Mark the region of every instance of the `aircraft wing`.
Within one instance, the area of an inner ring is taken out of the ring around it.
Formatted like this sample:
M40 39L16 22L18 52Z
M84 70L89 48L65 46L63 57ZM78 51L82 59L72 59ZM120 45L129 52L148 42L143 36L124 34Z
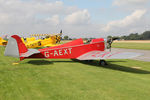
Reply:
M58 46L58 44L48 44L43 46L48 47Z
M115 52L101 51L91 51L89 52L84 54L78 57L77 59L82 60L89 60L104 59L127 59L136 57L142 55L141 53L126 52Z

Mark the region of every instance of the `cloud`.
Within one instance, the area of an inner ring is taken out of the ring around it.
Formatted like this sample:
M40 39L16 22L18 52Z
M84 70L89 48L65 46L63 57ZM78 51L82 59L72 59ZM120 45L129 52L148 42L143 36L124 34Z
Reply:
M145 13L146 13L146 10L138 10L134 11L131 15L127 16L121 20L117 20L109 22L109 23L101 29L105 32L123 32L124 31L125 32L131 28L129 27L136 25L138 21L140 21Z
M26 0L28 1L22 0L0 0L0 26L1 33L3 32L8 33L45 33L56 32L58 28L59 27L55 27L61 23L60 16L62 17L72 13L72 12L79 11L80 9L74 6L65 6L63 2L61 1L55 1L53 0L53 2L44 0ZM25 35L27 34L23 34Z
M90 15L87 9L85 9L81 11L74 12L71 14L65 17L65 19L64 19L66 23L73 25L83 25L91 23L90 22Z
M60 31L60 29L63 29L64 35L68 35L71 37L96 37L105 36L104 32L105 33L108 32L112 33L119 32L117 33L124 32L129 32L137 30L137 32L141 30L145 26L144 15L150 15L145 11L147 10L136 10L135 9L127 11L127 13L131 12L131 11L135 10L134 12L130 15L120 20L115 20L108 23L101 23L105 21L101 21L97 18L104 17L104 16L105 15L101 16L104 13L93 9L91 13L90 14L89 9L92 10L86 6L87 8L82 9L77 6L78 5L69 6L64 2L61 0L8 0L0 0L0 26L1 33L15 34L18 33L19 35L26 36L30 34L39 33L43 34L46 33L51 33L55 32L55 33ZM130 0L125 1L127 0L118 1L120 0L115 0L113 4L118 7L118 5L120 9L122 7L130 9L128 6L130 3L135 5L140 4L141 4L147 1L148 0L134 0L136 1ZM147 16L147 27L149 24L149 18L150 16ZM108 17L107 17L106 21L112 19L112 16ZM113 15L114 13L114 9L110 9ZM142 9L146 6L141 7L143 8L139 8L137 9ZM96 18L96 15L100 15L100 16ZM94 15L93 12L97 12ZM119 11L123 11L121 10L119 9Z
M136 5L142 5L146 4L149 0L114 0L113 5L117 6L128 5L133 5L131 6Z
M53 2L45 0L27 0L29 1L21 0L0 0L0 27L1 33L6 33L10 35L18 33L16 34L18 34L22 36L26 36L30 34L39 33L43 34L46 33L55 33L60 31L60 29L63 29L64 34L67 34L72 37L79 36L77 37L83 36L81 37L88 36L90 35L85 35L85 33L91 32L92 33L94 29L95 26L96 25L90 25L91 23L90 24L91 19L90 18L90 14L88 10L86 9L80 9L75 6L67 6L61 1L53 1ZM72 33L76 33L76 35L74 34ZM89 29L92 28L94 28L93 29Z
M59 16L57 15L53 15L53 16L45 19L45 23L49 23L55 26L60 24Z

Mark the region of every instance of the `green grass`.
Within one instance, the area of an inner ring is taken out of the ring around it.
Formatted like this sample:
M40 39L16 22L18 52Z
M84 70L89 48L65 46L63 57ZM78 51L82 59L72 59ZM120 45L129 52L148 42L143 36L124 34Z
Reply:
M17 61L19 59L3 56L4 47L0 47L0 100L149 100L150 96L150 62L144 62L132 60L108 60L109 65L105 67L99 66L97 61L90 63L81 62L69 60L60 59L50 60L44 60L38 59L40 60L33 59L21 61L19 65L12 65L12 62ZM142 69L136 69L131 67L139 67Z
M113 43L112 46L114 48L120 48L133 49L137 49L146 50L150 50L150 43Z

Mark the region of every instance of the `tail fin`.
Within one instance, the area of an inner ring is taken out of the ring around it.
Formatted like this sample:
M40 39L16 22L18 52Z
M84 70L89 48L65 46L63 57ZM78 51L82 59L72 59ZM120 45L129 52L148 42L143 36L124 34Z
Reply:
M28 50L25 45L22 41L20 37L16 35L13 35L13 37L12 35L8 41L8 43L5 49L5 51L4 55L6 56L19 57L20 57L21 54L27 52Z

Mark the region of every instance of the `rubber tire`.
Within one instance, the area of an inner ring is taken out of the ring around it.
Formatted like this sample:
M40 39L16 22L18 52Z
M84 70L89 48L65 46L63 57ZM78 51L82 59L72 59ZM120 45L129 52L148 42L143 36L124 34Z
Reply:
M105 60L100 60L99 65L104 66L108 65Z

